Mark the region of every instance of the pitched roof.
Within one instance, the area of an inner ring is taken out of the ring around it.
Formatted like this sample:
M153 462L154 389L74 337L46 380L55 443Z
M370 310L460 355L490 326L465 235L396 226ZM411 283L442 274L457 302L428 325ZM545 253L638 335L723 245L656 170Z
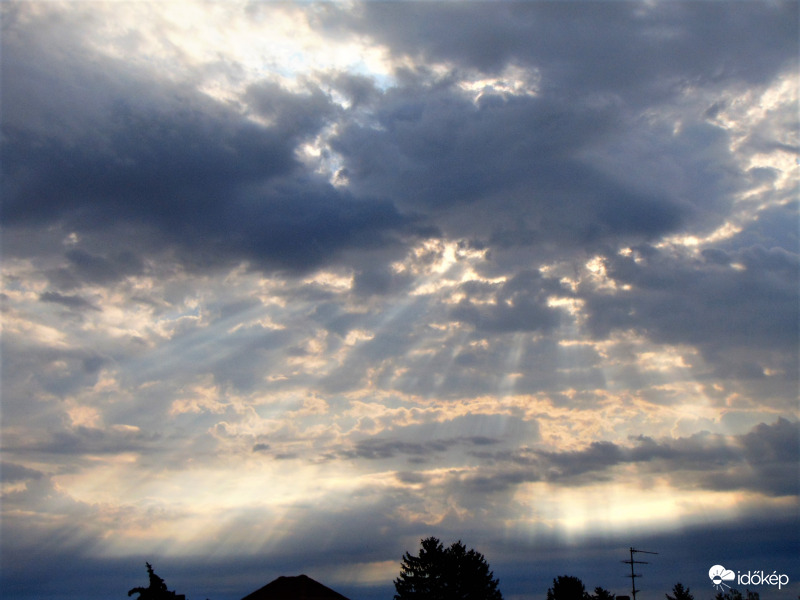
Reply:
M241 600L349 600L349 599L305 575L297 576L281 576L263 587L246 596Z

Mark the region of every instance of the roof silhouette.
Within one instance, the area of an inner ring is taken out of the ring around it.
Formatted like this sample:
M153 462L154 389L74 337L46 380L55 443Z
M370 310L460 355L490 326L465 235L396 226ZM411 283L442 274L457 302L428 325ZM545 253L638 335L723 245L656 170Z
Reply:
M281 576L263 587L246 596L241 600L350 600L344 596L303 574L298 576Z

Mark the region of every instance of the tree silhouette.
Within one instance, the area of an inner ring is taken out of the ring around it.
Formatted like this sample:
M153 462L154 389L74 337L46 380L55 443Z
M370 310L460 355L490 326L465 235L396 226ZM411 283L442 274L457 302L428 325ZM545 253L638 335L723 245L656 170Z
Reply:
M168 591L167 587L163 579L156 575L150 563L146 563L149 579L149 585L147 588L139 587L134 588L128 591L128 596L138 593L139 597L138 600L185 600L185 596L176 594L174 591Z
M615 600L616 596L609 591L601 587L596 587L593 594L590 596L591 600Z
M693 596L690 592L690 588L684 588L683 584L679 582L675 584L672 591L673 595L666 594L667 600L694 600Z
M393 582L396 589L395 600L502 600L502 595L498 588L499 581L493 577L493 573L482 554L472 549L468 550L459 540L446 549L436 537L421 539L421 547L418 557L406 552L403 557L400 576Z
M573 576L564 575L556 577L553 581L553 586L547 590L547 600L587 600L590 596L586 593L584 583L578 578Z

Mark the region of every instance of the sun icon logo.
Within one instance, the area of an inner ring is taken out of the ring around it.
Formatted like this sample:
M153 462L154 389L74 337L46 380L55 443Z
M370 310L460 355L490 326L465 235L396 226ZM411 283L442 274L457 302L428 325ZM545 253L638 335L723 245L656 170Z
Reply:
M709 577L711 580L713 585L716 589L721 591L725 587L729 588L731 587L723 582L727 581L735 580L735 573L731 570L727 570L721 565L713 565L709 571Z

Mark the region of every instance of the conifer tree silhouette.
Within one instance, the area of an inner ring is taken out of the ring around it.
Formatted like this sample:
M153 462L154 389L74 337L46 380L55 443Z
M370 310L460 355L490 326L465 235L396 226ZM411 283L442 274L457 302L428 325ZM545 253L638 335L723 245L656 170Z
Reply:
M403 558L400 576L394 581L396 593L393 600L502 600L502 595L498 588L498 582L482 554L472 549L468 550L460 541L445 549L437 538L430 537L422 540L419 555L415 556L406 552Z
M615 600L616 595L601 587L596 587L593 594L589 597L593 600Z
M556 577L553 581L553 586L547 590L547 600L588 600L589 596L585 590L584 583L577 577L565 575Z
M672 591L673 595L671 596L668 594L665 595L667 600L694 600L694 598L690 591L688 587L684 588L683 584L679 582L675 584Z

